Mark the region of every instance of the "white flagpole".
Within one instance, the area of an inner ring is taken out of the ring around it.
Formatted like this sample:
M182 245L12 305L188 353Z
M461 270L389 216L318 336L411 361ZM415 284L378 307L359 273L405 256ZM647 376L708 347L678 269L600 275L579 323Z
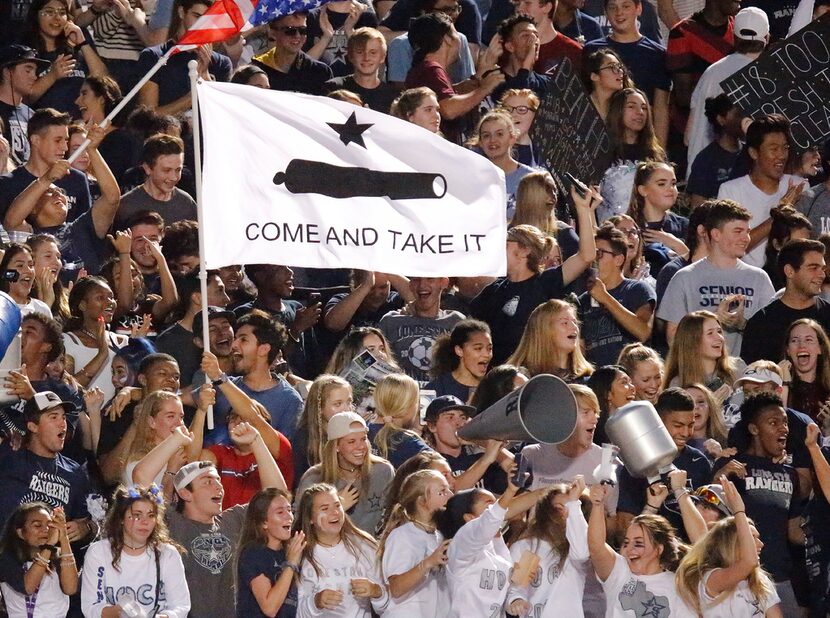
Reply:
M149 80L154 75L165 65L176 48L174 44L157 62L122 99L119 103L106 117L99 126L106 128L114 117L118 114ZM71 165L87 148L91 141L87 137L78 148L67 160Z
M208 307L207 278L207 272L205 264L205 244L203 226L202 178L200 121L197 91L198 71L198 64L197 60L190 60L188 64L191 93L194 148L196 197L197 207L199 252L200 264L199 278L200 282L202 325L202 337L204 350L210 353ZM207 427L210 431L214 428L213 405L207 409ZM206 384L210 382L209 376L205 375Z

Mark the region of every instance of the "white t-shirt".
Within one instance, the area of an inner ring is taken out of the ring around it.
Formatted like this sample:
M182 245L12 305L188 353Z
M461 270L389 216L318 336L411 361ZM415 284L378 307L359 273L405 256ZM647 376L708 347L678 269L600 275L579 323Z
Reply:
M555 444L532 444L523 448L521 453L523 458L527 460L533 475L531 490L560 483L570 484L576 475L583 475L587 485L593 485L599 481L594 477L594 472L601 462L602 448L593 443L586 452L575 458L569 457L561 453ZM605 506L608 516L615 516L619 492L618 485L614 484L609 490Z
M737 202L751 213L750 227L754 228L760 225L767 219L772 208L778 205L780 199L787 191L791 180L797 183L803 180L798 177L784 174L779 183L778 190L773 194L767 194L756 186L747 175L723 183L719 188L718 199L731 199ZM742 258L744 262L757 267L763 267L765 258L766 240L764 240Z
M383 579L388 586L389 577L407 572L433 552L443 542L443 537L437 531L431 534L421 529L411 522L407 522L391 532L386 542L382 563ZM383 618L423 616L442 618L448 614L450 600L444 568L434 568L408 593L398 598L390 597L388 606Z
M325 547L319 544L314 547L313 556L320 569L319 575L308 559L301 564L301 574L298 592L298 617L325 616L329 618L370 618L372 608L379 614L383 614L388 602L388 595L378 568L375 548L362 540L358 540L358 556L353 555L342 542L333 547ZM351 593L351 579L362 578L380 584L383 592L378 599L355 598ZM343 602L334 610L321 610L316 607L314 600L316 594L324 589L337 590L343 593Z
M50 307L42 301L36 298L30 298L29 302L25 304L16 303L21 312L21 319L33 313L39 313L47 317L52 318L53 316Z
M768 610L781 602L774 586L770 583L772 594L761 602L751 592L746 580L741 581L737 586L734 591L721 601L717 602L706 592L705 584L713 571L707 571L698 586L698 590L703 618L751 618L764 615Z
M456 534L449 546L446 570L451 600L450 618L486 617L498 618L506 615L503 608L508 588L509 573L513 563L509 551L500 535L496 536L504 522L507 511L495 502L477 518L465 524Z
M151 615L158 596L159 610L170 618L187 618L191 606L190 595L180 554L169 543L159 546L160 590L156 595L156 562L153 550L149 548L139 556L131 556L122 552L117 571L112 565L112 554L110 542L105 539L91 544L87 552L82 573L81 598L82 611L86 618L100 618L105 607L129 602L133 600L138 602L147 615Z
M687 606L677 592L674 573L665 571L654 575L643 575L639 576L632 574L625 559L617 553L613 569L606 581L602 582L607 604L606 618L643 618L651 616L678 618L696 618L697 614Z
M567 503L568 514L566 528L566 536L570 545L566 559L562 563L559 555L546 540L529 538L519 540L510 547L512 561L517 564L525 552L535 553L541 560L529 585L522 587L510 584L506 601L506 606L519 597L531 604L530 616L544 618L552 618L563 616L570 618L580 618L584 617L583 606L583 594L588 574L593 572L586 542L587 532L587 524L581 512L581 505L579 500Z
M691 171L692 163L697 155L715 139L714 131L705 114L705 107L706 99L715 97L723 92L721 82L753 61L752 57L737 53L732 53L712 64L706 69L697 84L692 94L690 104L690 113L686 133L688 147L687 178Z
M9 618L51 618L64 617L69 609L69 597L61 590L58 570L54 570L50 573L45 574L35 594L28 597L15 590L5 582L0 584L0 588ZM34 609L31 615L27 613L27 598L34 598ZM22 567L27 572L31 567L33 562L28 562Z

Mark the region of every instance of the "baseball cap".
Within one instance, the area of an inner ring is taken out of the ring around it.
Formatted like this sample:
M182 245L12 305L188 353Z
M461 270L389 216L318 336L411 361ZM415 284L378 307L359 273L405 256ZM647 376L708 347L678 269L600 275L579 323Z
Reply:
M359 415L353 412L341 412L332 416L328 423L326 431L328 441L339 439L357 431L368 431L365 420ZM361 429L354 429L350 426L358 422L362 426Z
M710 506L714 508L727 517L732 515L731 511L725 503L722 486L719 484L711 484L701 486L692 493L691 497L695 502Z
M25 419L28 421L36 418L42 413L54 408L62 406L66 413L74 412L78 409L75 404L71 402L62 400L58 395L51 391L43 391L35 394L33 398L26 402L23 410Z
M474 416L476 412L476 408L472 406L466 405L458 398L452 395L446 395L434 398L428 406L425 413L425 421L436 421L442 412L453 410L458 410L463 412L470 417Z
M751 365L746 368L741 376L736 382L736 386L742 382L751 382L760 384L769 382L773 382L779 387L783 386L783 381L780 375L768 369Z
M232 311L216 306L207 306L208 320L209 322L216 318L225 318L230 322L232 326L235 325L236 316ZM194 316L193 325L193 336L201 339L202 335L203 322L202 317L202 313L201 311Z
M769 34L769 20L765 12L759 8L755 7L748 7L740 10L736 15L734 19L734 36L743 40L758 41L764 41Z
M38 58L35 50L27 46L19 44L11 44L0 47L0 68L9 67L26 62L32 62L43 68L48 68L51 64L49 61Z
M196 461L187 464L181 467L174 477L174 486L177 492L185 488L197 478L213 467L215 471L215 465L209 461Z

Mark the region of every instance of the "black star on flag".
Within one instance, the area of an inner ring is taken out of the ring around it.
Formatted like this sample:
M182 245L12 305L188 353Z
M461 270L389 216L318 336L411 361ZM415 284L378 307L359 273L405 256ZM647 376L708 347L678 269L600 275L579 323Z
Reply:
M345 123L341 124L335 123L327 123L334 131L338 133L339 137L343 144L347 146L349 143L353 142L365 149L366 147L362 135L368 129L374 124L358 124L356 120L356 116L353 111Z

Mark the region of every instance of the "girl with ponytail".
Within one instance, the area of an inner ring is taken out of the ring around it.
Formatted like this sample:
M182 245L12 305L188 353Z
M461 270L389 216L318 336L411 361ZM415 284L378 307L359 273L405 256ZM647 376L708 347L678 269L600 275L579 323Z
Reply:
M403 483L398 501L393 507L380 542L378 554L383 576L389 590L389 606L383 618L408 618L412 616L445 616L449 603L449 593L443 567L447 560L446 553L449 541L445 541L436 528L435 514L444 510L452 492L444 476L435 470L425 469L410 474Z
M374 393L378 423L370 424L369 436L377 452L396 468L415 454L430 448L414 430L420 425L420 403L418 382L404 374L391 374L379 381Z
M468 402L476 388L488 370L492 355L492 341L489 325L478 320L467 319L459 322L454 326L451 332L440 336L433 347L432 370L433 380L425 386L429 390L434 390L437 396L452 395L464 402Z

